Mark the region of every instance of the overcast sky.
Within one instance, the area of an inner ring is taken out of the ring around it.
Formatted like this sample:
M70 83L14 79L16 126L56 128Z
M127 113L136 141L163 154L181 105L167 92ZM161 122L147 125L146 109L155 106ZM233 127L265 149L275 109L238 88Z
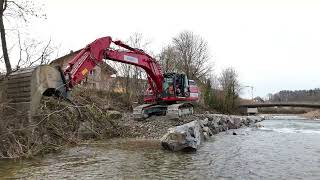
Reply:
M45 10L49 19L30 25L32 33L39 38L48 39L49 36L57 44L61 44L61 53L81 48L98 37L109 36L124 40L134 32L138 32L151 41L150 48L153 52L157 53L170 42L173 37L183 30L190 30L207 40L214 65L215 73L219 74L222 69L230 66L235 68L238 73L242 85L254 86L254 96L264 96L268 93L273 93L285 89L311 89L320 87L320 1L296 0L240 0L197 0L193 1L183 0L92 0L88 1L76 0L47 0ZM248 96L248 88L243 96Z

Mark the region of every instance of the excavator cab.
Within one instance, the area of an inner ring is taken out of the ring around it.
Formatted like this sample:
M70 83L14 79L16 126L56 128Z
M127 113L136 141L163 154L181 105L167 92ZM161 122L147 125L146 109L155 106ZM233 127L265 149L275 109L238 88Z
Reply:
M188 84L188 80L185 74L169 73L167 73L165 74L164 75L163 93L162 96L163 98L170 97L188 97L190 93L189 94Z
M195 81L193 80L188 79L186 75L185 74L171 73L165 73L167 74L163 74L164 78L163 83L163 90L161 95L160 96L163 102L168 102L168 104L173 103L177 101L197 101L199 98L199 89ZM144 95L144 101L148 103L153 103L156 99L156 97L151 87L148 87Z

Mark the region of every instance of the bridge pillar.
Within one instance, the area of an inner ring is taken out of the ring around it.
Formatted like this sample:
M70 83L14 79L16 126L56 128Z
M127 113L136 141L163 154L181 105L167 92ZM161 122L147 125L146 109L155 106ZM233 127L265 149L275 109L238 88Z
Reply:
M256 107L251 107L249 108L248 106L247 110L247 114L250 115L254 115L258 114L258 108Z

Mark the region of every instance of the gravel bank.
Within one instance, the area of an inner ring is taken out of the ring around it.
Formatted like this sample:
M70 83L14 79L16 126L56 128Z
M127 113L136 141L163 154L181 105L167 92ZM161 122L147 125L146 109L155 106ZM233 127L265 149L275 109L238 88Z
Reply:
M138 121L134 120L132 115L129 113L125 113L122 118L117 121L119 126L118 131L120 137L131 137L149 139L159 139L166 133L169 128L182 125L190 122L196 120L201 120L208 119L208 126L214 134L231 129L235 129L247 126L254 123L262 121L264 118L260 116L237 116L233 115L213 114L198 114L173 120L166 119L165 117L159 116L155 116L147 119L143 121Z

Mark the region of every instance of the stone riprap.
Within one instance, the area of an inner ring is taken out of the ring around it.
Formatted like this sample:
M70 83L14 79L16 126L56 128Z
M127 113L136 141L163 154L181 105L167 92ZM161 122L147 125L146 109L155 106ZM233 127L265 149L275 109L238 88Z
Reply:
M263 116L237 116L233 115L211 114L202 114L200 115L196 115L197 119L189 123L171 128L169 128L167 133L161 138L161 143L162 147L168 150L174 151L187 150L197 150L203 141L207 139L211 136L220 132L225 131L231 129L235 129L252 125L265 119Z

